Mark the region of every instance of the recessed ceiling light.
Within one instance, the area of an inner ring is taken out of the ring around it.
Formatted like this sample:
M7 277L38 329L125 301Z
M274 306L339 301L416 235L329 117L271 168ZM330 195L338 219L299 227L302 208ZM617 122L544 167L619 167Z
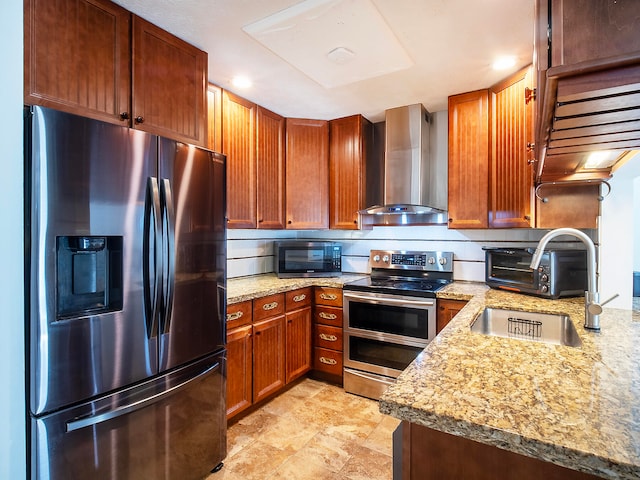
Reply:
M232 82L233 86L241 89L245 89L250 87L252 86L252 82L251 81L247 76L243 75L236 75L232 80Z
M494 70L504 70L512 67L516 65L516 61L515 57L511 56L504 56L506 57L501 57L495 60L492 66Z

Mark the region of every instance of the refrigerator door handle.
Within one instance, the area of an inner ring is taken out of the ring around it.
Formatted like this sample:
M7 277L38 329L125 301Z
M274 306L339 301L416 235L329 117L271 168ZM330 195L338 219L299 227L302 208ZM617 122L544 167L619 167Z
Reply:
M166 248L165 259L165 264L166 272L164 289L164 303L165 307L159 332L163 334L169 333L173 307L174 288L175 276L175 215L173 198L170 181L167 179L162 179L161 188L161 192L163 208L163 219L166 235L164 239L164 248Z
M70 421L66 422L66 431L67 433L87 427L96 425L131 413L142 409L184 388L212 372L220 368L220 362L216 362L197 375L189 378L183 382L156 394L121 406L109 411L95 415L90 415L79 417Z
M147 180L144 215L143 252L143 276L144 310L148 339L157 336L157 324L160 287L162 280L162 272L159 268L161 260L161 249L159 243L161 238L160 209L160 198L157 178L150 176ZM153 226L151 223L153 217Z

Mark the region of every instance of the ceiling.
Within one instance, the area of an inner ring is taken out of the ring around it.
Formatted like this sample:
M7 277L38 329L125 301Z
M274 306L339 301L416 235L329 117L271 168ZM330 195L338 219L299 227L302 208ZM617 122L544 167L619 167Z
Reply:
M331 119L359 113L374 122L383 120L385 109L421 102L430 112L446 110L449 95L488 87L531 62L533 52L534 0L178 0L114 0L118 4L207 52L209 61L208 81L287 117ZM490 65L501 55L514 55L517 64L508 70L494 71ZM253 86L244 90L234 87L230 80L240 73L252 78Z

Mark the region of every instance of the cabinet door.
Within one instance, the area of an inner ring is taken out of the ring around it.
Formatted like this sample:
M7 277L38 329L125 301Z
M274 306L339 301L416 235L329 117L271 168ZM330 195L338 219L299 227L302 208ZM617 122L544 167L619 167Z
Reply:
M253 403L257 402L277 391L285 385L285 315L279 315L253 324Z
M488 228L489 176L489 106L487 89L449 97L449 109L448 196L449 228Z
M530 153L529 146L533 144L532 112L533 101L525 102L525 89L532 87L532 68L527 67L490 89L491 111L491 164L490 187L489 226L493 228L530 228L533 224L533 168L528 161Z
M371 123L360 115L356 115L348 117L330 121L330 145L329 149L330 161L330 197L329 208L331 229L358 229L358 210L365 208L365 191L367 145L371 134Z
M227 382L226 391L227 419L249 407L252 401L252 325L248 325L231 330L227 332Z
M256 104L223 90L223 152L227 157L227 215L229 228L256 228L256 183L255 134Z
M207 148L216 152L222 152L222 89L216 85L208 84L207 91L207 129L208 133Z
M286 118L286 229L326 229L329 225L328 211L329 207L329 159L328 155L329 139L328 121Z
M128 125L127 119L130 112L130 47L129 32L131 15L128 11L107 0L24 0L24 104L37 104L113 123Z
M284 118L258 105L257 110L256 137L257 159L257 227L261 229L285 229L284 214L284 175L284 148L285 122Z
M134 15L132 31L133 71L132 101L133 109L132 116L134 128L193 144L205 146L207 141L207 112L206 101L207 53L202 51L141 18Z
M439 333L468 302L463 300L443 299L437 299L437 309L436 322L437 324L436 333Z
M311 307L306 307L286 314L286 384L311 370L312 355L311 348L312 339L311 330Z

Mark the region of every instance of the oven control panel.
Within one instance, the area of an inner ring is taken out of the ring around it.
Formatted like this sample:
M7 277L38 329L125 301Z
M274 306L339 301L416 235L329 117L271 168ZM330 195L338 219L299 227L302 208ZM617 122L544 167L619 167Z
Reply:
M370 255L370 265L372 269L377 268L426 271L439 271L452 272L453 268L453 252L429 251L402 251L380 250L371 250Z

